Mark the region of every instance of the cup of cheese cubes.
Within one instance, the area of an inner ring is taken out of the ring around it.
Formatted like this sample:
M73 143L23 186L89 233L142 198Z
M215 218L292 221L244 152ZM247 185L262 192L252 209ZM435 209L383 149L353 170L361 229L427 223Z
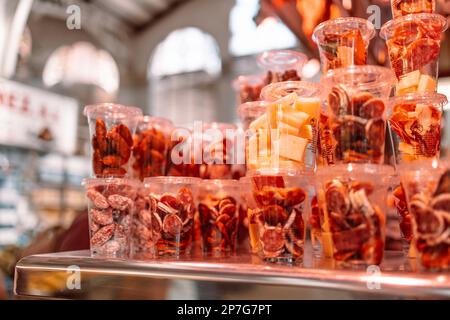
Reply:
M266 112L250 124L250 131L257 134L250 135L248 142L247 165L250 170L258 169L277 168L297 169L301 171L314 169L318 118L320 113L320 92L318 84L302 81L288 81L269 85L262 89L261 98L266 102Z
M438 63L440 52L440 44L442 35L447 28L447 22L445 18L439 14L425 13L407 15L388 22L383 26L380 32L380 36L386 40L391 67L397 76L398 82L396 88L396 95L403 95L409 93L414 93L435 92L438 73Z

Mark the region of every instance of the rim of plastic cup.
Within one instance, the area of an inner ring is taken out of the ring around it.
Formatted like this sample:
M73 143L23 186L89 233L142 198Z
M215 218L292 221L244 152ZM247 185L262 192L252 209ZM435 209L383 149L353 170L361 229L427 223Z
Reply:
M81 185L85 187L86 188L93 187L101 185L109 185L113 184L118 185L130 185L134 187L139 187L141 184L140 180L136 179L128 178L104 177L106 178L84 178L82 181Z
M229 179L202 179L201 182L200 187L206 187L217 186L218 188L223 187L235 187L239 185L239 180Z
M240 87L246 84L254 85L263 84L264 84L264 80L265 76L263 75L241 75L236 78L233 82L233 86L236 91L240 90Z
M144 186L146 186L152 184L194 184L199 183L203 180L200 178L195 177L191 177L167 176L160 176L156 177L150 177L144 178L143 182Z
M129 106L113 103L98 103L100 104L87 105L84 109L84 115L88 117L98 118L99 117L107 118L120 119L130 117L142 117L143 115L142 111L139 107Z
M173 128L173 122L169 119L162 117L152 116L147 115L143 116L139 124L147 123L152 124L154 123L155 124L166 126L172 126Z
M264 87L261 92L261 98L265 101L273 102L278 100L294 92L300 97L320 97L320 84L306 81L286 81L284 82L273 83Z
M432 92L428 92L426 93L411 93L404 95L400 96L396 96L389 99L389 106L393 107L394 106L402 102L411 103L431 104L441 109L442 109L447 105L448 101L446 95L438 93Z
M265 101L253 101L251 102L247 102L240 105L237 110L238 115L240 118L242 120L249 116L257 116L261 115L266 112L266 107L267 109L268 103Z
M412 162L406 163L399 165L399 174L401 180L406 175L421 175L425 174L426 176L430 176L430 170L437 170L441 171L446 170L450 170L450 158L444 158L439 160L435 159L425 159Z
M294 168L260 168L258 169L248 170L245 178L249 178L257 176L276 176L295 177L308 176L314 174L311 172L309 172L305 170Z
M390 68L372 65L353 65L348 67L329 70L326 74L321 77L321 84L327 87L331 87L334 85L338 84L355 89L363 91L376 88L388 87L392 87L396 79L394 73ZM355 82L350 84L343 81L347 78L352 79L348 77L353 74L368 75L373 73L376 77L369 82Z
M218 122L204 122L203 125L203 130L212 129L218 129L222 131L224 130L231 129L236 130L238 126L232 123Z
M358 27L353 28L357 29L363 31L361 27L365 25L367 29L365 33L363 33L363 38L367 43L374 37L376 33L374 25L368 20L362 18L352 17L340 17L334 19L325 21L316 26L313 32L312 39L316 44L321 44L323 39L324 32L326 27L332 25L336 25L348 23L352 22L353 23L359 23ZM349 28L350 31L352 28Z
M354 163L347 163L345 164L340 164L327 167L321 167L317 169L316 176L319 177L326 177L333 178L337 175L342 174L350 174L357 179L364 179L367 175L372 176L389 177L395 174L395 170L393 166L387 165L374 164ZM361 178L356 174L361 173ZM385 180L380 180L381 182Z
M387 22L381 27L379 35L382 39L387 40L391 37L395 27L402 23L411 21L426 20L430 20L441 22L441 33L445 32L448 27L447 19L441 15L436 13L418 13L416 14L410 14L396 18Z
M269 70L277 72L289 70L294 69L300 72L305 64L308 60L307 56L305 54L292 50L270 50L272 51L267 51L258 56L257 61L258 65L265 70Z

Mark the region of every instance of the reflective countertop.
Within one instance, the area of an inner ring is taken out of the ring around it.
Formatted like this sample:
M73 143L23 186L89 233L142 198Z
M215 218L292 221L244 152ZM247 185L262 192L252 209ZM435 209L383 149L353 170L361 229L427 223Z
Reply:
M387 252L382 266L344 268L336 266L332 260L311 258L292 266L262 263L257 257L246 255L235 256L224 259L205 258L186 260L178 260L160 259L152 261L138 261L91 258L88 251L58 253L35 255L23 258L17 265L14 290L17 297L42 298L107 299L193 299L201 298L218 299L335 299L358 298L371 299L450 298L450 273L421 272L414 259L405 259L400 252Z

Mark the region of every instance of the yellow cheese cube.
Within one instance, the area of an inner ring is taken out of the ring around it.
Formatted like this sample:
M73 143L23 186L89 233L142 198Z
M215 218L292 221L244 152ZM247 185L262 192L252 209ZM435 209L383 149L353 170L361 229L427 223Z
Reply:
M256 131L257 130L263 128L267 128L267 115L266 113L260 116L252 122L250 123L249 128Z
M295 127L290 125L283 122L280 122L278 128L279 131L278 134L284 134L297 135L299 134L299 130L298 127Z
M302 112L283 112L281 115L281 122L282 122L298 129L310 118L309 114Z
M299 136L306 139L311 140L313 139L313 133L312 126L310 125L304 125L300 128L299 135Z
M247 150L247 162L250 164L255 164L257 163L258 153L258 136L255 134L248 139Z
M428 75L422 74L420 77L420 78L417 91L420 93L431 92L435 92L436 90L436 82L432 77Z
M279 141L278 140L279 154L280 156L288 159L293 160L300 162L303 162L303 160L307 144L308 144L308 140L298 137L291 135L281 135Z
M295 107L297 111L300 111L306 113L312 118L316 119L319 118L320 114L320 99L317 97L299 97L296 102Z
M402 76L401 77L397 85L397 94L404 94L412 92L416 92L418 87L421 75L419 70L418 70L411 72Z

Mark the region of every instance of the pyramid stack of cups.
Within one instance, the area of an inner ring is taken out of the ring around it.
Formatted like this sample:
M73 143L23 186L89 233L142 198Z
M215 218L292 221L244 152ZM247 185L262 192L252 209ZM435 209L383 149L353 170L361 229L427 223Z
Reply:
M349 265L381 264L383 258L388 185L385 178L393 169L384 165L388 101L394 81L394 75L390 69L378 66L366 65L370 40L375 36L374 26L369 21L359 18L347 17L323 22L316 27L312 38L318 46L324 75L321 80L321 109L319 119L317 166L315 178L315 191L311 199L311 234L314 256L332 257L338 264Z
M266 73L265 88L258 88L259 92L256 101L247 101L239 106L238 112L246 132L246 177L240 179L242 195L246 204L251 250L266 262L296 263L303 260L306 227L309 211L308 202L312 177L314 173L318 130L317 126L320 113L320 85L300 80L302 69L307 59L303 54L288 50L276 50L263 53L258 58L258 64Z
M450 202L445 203L438 200L446 196L450 197L449 175L445 175L446 165L439 159L443 108L447 103L447 96L437 93L438 65L441 39L447 28L447 19L435 12L436 0L391 0L393 20L388 21L381 29L380 36L386 40L391 67L397 78L395 94L389 101L389 121L394 140L397 170L393 195L400 221L400 227L404 241L406 254L411 258L418 257L425 268L440 269L448 269L450 265Z

